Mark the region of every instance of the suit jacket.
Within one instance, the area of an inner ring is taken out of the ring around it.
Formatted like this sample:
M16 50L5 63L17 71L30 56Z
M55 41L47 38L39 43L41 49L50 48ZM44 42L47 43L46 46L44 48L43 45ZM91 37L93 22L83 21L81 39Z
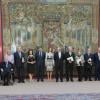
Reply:
M35 54L35 58L37 66L37 67L41 66L45 66L45 52L42 51L42 55L39 54L39 52L38 50Z
M25 62L25 57L23 52L21 52L21 58L18 52L15 52L14 55L14 62L16 67L20 67L23 66L24 62L23 64L22 60L23 58Z
M59 67L59 66L63 67L64 55L62 51L61 53L61 58L59 58L59 53L57 52L55 52L54 55L55 67Z
M73 60L72 62L74 65L75 60L75 53L73 51L71 55L70 56L69 52L66 52L65 54L65 58L66 64L69 64L69 60L68 62L67 58L72 57L73 57L74 62Z
M84 61L84 67L87 68L91 69L92 71L91 67L92 68L94 63L93 62L93 54L88 55L87 53L85 54L84 55L84 59L85 63ZM88 61L90 57L92 61L91 62L93 63L89 64Z
M87 64L89 58L91 58L91 59L93 63L93 54L88 55L87 53L85 54L84 55L84 60Z
M98 68L100 68L100 61L98 55L98 53L95 53L94 56L94 60L93 58L95 66Z
M12 72L11 69L13 69L13 64L9 62L8 63L7 68L6 65L7 63L6 62L2 62L1 65L1 69L3 69L3 73L2 71L0 72L4 74L8 72L10 72L8 73Z

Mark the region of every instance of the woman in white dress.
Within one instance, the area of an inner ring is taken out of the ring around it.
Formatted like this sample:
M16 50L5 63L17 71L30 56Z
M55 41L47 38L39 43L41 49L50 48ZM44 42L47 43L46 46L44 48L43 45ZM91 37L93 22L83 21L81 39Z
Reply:
M46 53L45 65L46 65L47 76L48 80L51 80L52 78L53 69L54 63L54 55L51 48L49 48L49 52Z
M78 75L78 81L82 81L83 71L84 59L83 55L82 55L80 50L78 50L78 52L76 56L76 62Z

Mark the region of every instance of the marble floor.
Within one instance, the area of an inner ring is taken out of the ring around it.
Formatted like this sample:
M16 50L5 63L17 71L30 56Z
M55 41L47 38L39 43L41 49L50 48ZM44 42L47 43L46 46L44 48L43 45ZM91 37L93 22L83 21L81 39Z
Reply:
M45 82L38 82L35 80L34 80L31 82L30 82L27 80L25 80L25 83L19 83L15 82L13 85L7 86L0 86L0 95L22 95L37 94L44 94L42 95L47 94L45 95L52 94L76 94L81 93L83 94L92 93L96 94L94 93L100 93L100 81L88 81L78 82L75 78L74 80L76 81L72 82L65 82L67 81L61 82L57 82L56 84L55 80L50 81L46 80L43 81Z

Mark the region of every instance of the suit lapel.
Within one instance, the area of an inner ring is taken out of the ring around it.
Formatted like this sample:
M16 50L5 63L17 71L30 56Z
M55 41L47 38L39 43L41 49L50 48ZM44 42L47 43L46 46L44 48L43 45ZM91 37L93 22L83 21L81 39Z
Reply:
M21 58L18 51L17 53L18 56L21 60L22 56L22 51L21 54Z
M99 61L100 61L98 53L97 52L97 57Z

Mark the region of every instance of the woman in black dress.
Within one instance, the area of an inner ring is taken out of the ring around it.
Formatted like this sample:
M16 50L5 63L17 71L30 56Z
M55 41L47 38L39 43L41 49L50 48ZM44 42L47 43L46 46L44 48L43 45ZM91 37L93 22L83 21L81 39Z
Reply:
M33 50L29 50L28 53L27 63L28 71L29 80L32 81L33 73L34 73L35 63L35 59L33 55Z

